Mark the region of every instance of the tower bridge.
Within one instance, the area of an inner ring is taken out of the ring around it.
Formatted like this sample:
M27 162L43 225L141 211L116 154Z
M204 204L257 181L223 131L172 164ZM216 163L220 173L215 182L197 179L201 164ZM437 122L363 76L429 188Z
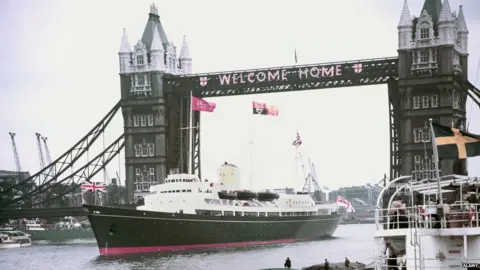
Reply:
M200 97L216 97L368 85L387 84L390 126L390 179L433 166L430 160L424 158L425 122L430 118L444 125L466 126L466 102L468 96L480 107L480 91L468 81L468 30L462 7L455 13L447 0L426 0L419 16L412 19L408 4L405 0L398 26L398 56L363 60L200 74L192 74L192 60L185 37L177 57L177 49L168 39L155 5L151 5L142 39L130 46L126 30L122 35L119 53L119 70L121 86L121 100L102 120L68 151L36 174L16 185L3 189L0 204L0 209L33 206L43 206L49 201L63 196L84 181L88 181L124 148L125 154L125 179L129 200L143 196L152 185L162 182L170 170L177 169L186 173L188 161L193 163L194 172L201 177L200 150L201 150L199 129L194 129L192 141L188 137L190 94ZM124 133L100 154L85 165L77 164L104 131L117 111L122 111L124 123ZM440 161L441 174L466 174L465 166L456 164L452 161ZM49 190L64 183L71 188L53 198L42 196ZM192 115L193 126L200 126L200 113L195 111ZM32 181L40 177L44 179L40 185L31 185ZM193 160L188 160L189 148L193 150Z

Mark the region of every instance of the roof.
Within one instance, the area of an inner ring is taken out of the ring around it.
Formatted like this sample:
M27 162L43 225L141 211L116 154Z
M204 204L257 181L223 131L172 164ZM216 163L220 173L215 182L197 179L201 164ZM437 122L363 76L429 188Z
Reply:
M439 22L438 21L442 6L442 1L440 0L425 0L424 5L421 12L424 10L432 17L432 21L435 23Z
M141 40L143 44L145 44L146 48L149 50L152 43L154 33L154 29L156 28L160 36L161 40L163 43L164 50L166 50L167 49L168 39L165 32L163 27L160 21L159 15L154 14L150 12L149 17L149 18L145 27Z

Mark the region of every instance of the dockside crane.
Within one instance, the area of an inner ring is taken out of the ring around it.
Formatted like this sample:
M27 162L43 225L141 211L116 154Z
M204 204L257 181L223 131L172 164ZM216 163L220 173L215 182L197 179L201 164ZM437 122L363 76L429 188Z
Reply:
M16 134L11 132L9 132L9 134L11 138L12 147L14 156L14 160L16 168L16 172L18 173L19 177L22 170L19 156L15 139Z
M49 148L47 144L47 139L49 138L45 137L41 137L41 139L42 139L45 150L45 155L48 163L46 164L48 165L52 163L52 160Z
M44 168L45 166L45 161L44 157L43 148L41 142L41 134L39 133L35 133L37 140L37 145L39 158L40 164L40 170Z

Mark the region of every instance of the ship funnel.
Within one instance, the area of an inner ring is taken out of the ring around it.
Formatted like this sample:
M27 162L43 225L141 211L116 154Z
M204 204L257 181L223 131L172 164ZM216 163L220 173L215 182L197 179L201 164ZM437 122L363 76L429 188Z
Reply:
M219 169L219 173L220 183L222 184L222 188L228 190L239 190L240 188L240 184L239 177L240 179L239 171L238 167L234 165L227 162L225 162L225 163L221 165Z

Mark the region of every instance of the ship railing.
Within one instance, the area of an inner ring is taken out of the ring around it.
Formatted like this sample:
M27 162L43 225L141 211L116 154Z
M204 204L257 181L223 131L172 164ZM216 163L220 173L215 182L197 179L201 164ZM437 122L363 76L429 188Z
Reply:
M426 205L422 206L406 207L399 209L390 208L384 209L376 209L375 214L375 222L377 230L388 229L420 228L441 229L453 228L474 227L480 227L480 204L451 204L442 208L437 205Z
M464 259L448 257L444 255L439 253L436 257L432 258L407 258L401 255L395 258L389 258L385 255L379 256L375 258L375 269L379 270L382 269L397 269L394 267L399 267L398 269L404 269L400 266L414 265L416 269L443 269L447 268L454 269L467 269L464 264L466 264L470 267L475 265L476 267L480 266L480 257ZM436 261L441 262L441 264L437 266L431 266Z

